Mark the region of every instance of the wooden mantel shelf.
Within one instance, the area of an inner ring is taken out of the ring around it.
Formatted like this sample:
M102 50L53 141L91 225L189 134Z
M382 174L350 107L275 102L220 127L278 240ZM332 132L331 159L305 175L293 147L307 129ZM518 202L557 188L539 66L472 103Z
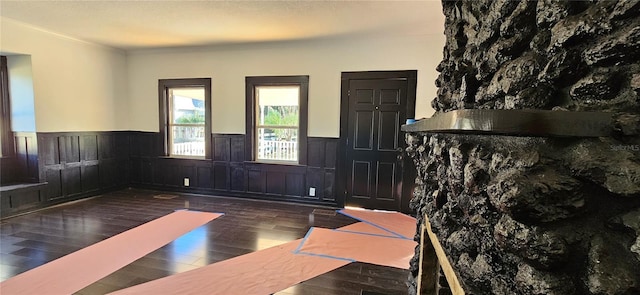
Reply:
M456 110L443 113L437 113L433 117L419 120L415 123L403 125L401 131L410 132L451 133L522 136L569 137L600 137L611 136L614 130L613 125L613 113L601 112L583 112L539 110L500 110L469 109L465 110Z

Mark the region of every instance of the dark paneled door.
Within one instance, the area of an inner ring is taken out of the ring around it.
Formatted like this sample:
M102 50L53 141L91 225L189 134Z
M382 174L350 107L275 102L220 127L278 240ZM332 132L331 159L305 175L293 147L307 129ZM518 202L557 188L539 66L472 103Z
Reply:
M415 87L410 98L411 107L407 108L409 83L408 79L392 78L385 79L349 79L348 84L348 107L346 129L345 173L346 183L346 194L345 205L376 209L402 211L401 205L403 177L403 166L400 161L400 153L405 146L404 137L401 133L400 128L408 116L413 117L413 110L415 103Z

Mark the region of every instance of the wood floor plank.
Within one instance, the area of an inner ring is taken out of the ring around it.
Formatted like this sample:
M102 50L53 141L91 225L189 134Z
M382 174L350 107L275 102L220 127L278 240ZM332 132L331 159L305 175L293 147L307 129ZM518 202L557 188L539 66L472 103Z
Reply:
M191 249L177 240L156 250L81 290L77 294L85 295L104 294L255 251L261 248L302 238L310 227L336 228L355 223L356 220L340 214L333 216L312 213L315 208L325 210L329 208L286 203L249 200L237 198L183 195L167 200L152 197L163 192L130 189L125 189L82 201L3 220L0 226L0 266L2 270L1 281L79 249L103 240L179 209L183 209L187 200L190 207L209 212L221 212L226 214L191 237L206 246ZM409 273L405 270L361 263L353 263L277 293L282 295L315 294L361 294L362 290L390 294L407 294L406 282Z

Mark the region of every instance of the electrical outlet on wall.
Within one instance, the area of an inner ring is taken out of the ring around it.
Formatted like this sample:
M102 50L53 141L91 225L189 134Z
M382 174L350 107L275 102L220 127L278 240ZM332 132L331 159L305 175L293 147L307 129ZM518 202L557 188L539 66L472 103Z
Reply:
M316 190L316 188L314 187L310 187L309 190L309 196L315 196Z
M189 178L184 178L184 186L188 187L189 185Z

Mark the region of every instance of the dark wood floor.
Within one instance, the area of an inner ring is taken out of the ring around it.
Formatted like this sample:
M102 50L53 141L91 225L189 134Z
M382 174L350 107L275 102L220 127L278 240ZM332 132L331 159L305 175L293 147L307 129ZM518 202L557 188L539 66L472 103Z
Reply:
M159 199L158 195L171 195L166 193L129 189L8 219L2 221L0 227L0 281L33 268L167 214L176 209L188 208L196 210L226 213L222 217L192 232L192 238L206 241L200 249L186 253L180 253L181 238L157 250L83 289L77 294L103 294L234 257L303 237L310 227L337 228L357 221L339 214L333 216L325 215L327 208L232 198L173 195L178 197L171 199ZM387 294L407 294L408 271L363 263L353 263L277 293L282 295L303 294L360 294L365 291Z

